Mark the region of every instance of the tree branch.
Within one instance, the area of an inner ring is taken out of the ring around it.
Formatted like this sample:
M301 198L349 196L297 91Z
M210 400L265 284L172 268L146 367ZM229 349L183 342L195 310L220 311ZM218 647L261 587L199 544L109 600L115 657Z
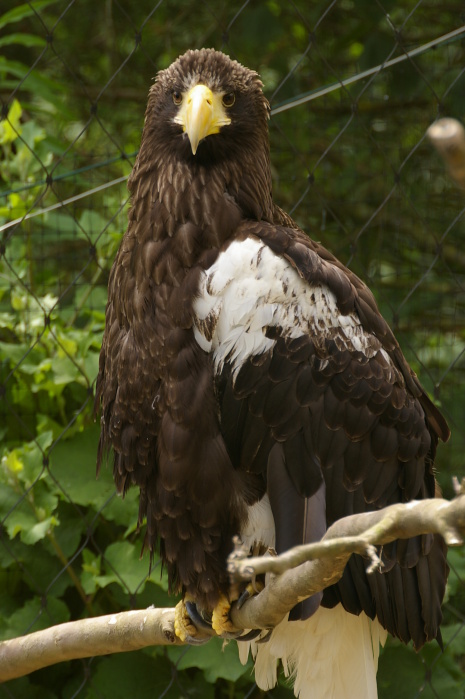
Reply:
M461 123L454 119L450 118L442 118L431 125L427 130L427 134L433 144L444 159L449 170L450 175L461 188L465 191L465 131Z
M426 500L391 506L379 511L349 516L334 523L320 542L306 546L297 547L280 556L248 558L238 546L229 559L229 570L234 579L249 579L261 572L274 572L262 593L247 601L240 610L233 604L230 617L237 629L270 628L276 625L298 602L336 582L341 576L351 554L356 553L370 558L369 570L375 569L380 563L375 547L400 539L428 533L440 534L450 546L462 545L465 534L465 496L462 485L457 491L461 493L451 502L441 499ZM139 649L154 645L182 645L174 632L174 608L154 609L150 608L71 622L0 643L0 682L6 681L62 661ZM208 641L208 635L202 632L203 637Z
M465 495L461 494L451 502L439 498L393 505L381 510L350 516L339 520L332 525L320 542L294 548L277 557L270 556L253 558L247 558L237 549L230 557L229 570L233 579L249 579L260 573L273 572L279 574L268 582L264 590L239 610L234 606L230 617L237 628L268 628L277 625L295 604L337 582L342 575L346 564L353 552L370 558L368 569L372 572L381 563L374 547L390 543L395 540L429 533L440 534L449 546L462 545L465 534Z
M174 632L174 608L149 608L65 623L21 637L0 643L0 682L23 676L37 670L63 661L140 649L152 645L182 645Z

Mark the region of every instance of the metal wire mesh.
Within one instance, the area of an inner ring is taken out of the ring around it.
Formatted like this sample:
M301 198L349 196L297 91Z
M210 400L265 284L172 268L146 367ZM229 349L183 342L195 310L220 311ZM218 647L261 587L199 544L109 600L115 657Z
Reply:
M125 224L128 200L125 181L137 152L148 87L154 74L187 49L213 45L261 73L274 113L270 126L275 200L370 284L407 357L431 395L440 403L454 433L450 444L438 451L438 478L446 496L451 496L451 474L463 474L465 445L465 312L464 195L451 181L425 138L426 127L440 115L462 116L465 108L464 9L460 2L344 0L314 4L303 0L191 1L39 0L22 5L6 0L0 19L0 90L2 114L0 129L0 363L0 435L2 442L0 509L0 638L14 637L70 619L151 605L173 606L157 564L148 577L148 558L139 559L141 537L136 533L137 493L130 493L123 502L115 496L109 468L95 481L95 459L98 430L92 418L92 396L103 326L107 276ZM250 668L240 666L232 649L210 644L208 649L162 649L65 663L1 685L0 695L8 697L263 697L254 685ZM450 556L451 571L444 625L445 653L432 643L418 655L392 641L381 656L379 676L380 696L462 698L465 690L465 556L457 549ZM293 695L284 682L266 694L276 698Z

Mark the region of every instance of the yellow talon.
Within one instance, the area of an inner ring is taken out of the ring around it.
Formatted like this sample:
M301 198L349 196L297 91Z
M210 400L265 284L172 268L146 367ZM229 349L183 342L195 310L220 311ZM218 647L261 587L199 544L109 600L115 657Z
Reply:
M217 634L221 636L226 633L230 634L238 631L231 621L229 616L231 605L228 599L225 595L222 595L212 613L212 627Z
M186 642L187 638L195 638L197 634L197 629L192 622L189 616L184 600L181 600L175 607L174 627L176 636L183 642Z

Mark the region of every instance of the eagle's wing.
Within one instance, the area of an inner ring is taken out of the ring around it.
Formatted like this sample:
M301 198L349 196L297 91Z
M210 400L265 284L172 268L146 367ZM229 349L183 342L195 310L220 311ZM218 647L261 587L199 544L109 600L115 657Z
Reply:
M434 497L433 459L438 437L448 438L448 427L410 370L389 327L382 318L368 288L330 254L298 231L264 223L245 222L235 241L228 245L201 278L199 295L194 304L196 340L212 357L223 437L235 468L261 475L265 483L276 527L276 547L278 551L320 538L328 525L341 517L415 499ZM446 569L444 544L438 537L426 536L393 544L384 551L385 572L366 577L363 559L353 556L340 583L324 592L323 604L330 607L340 601L349 612L378 616L384 628L407 643L412 638L417 647L438 634ZM314 611L316 599L303 610L304 616Z
M192 249L187 236L198 236L198 229L189 223L176 233L177 256L171 252L164 240L154 240L150 223L154 206L146 213L139 202L131 210L129 226L118 252L110 274L105 334L103 338L96 389L95 408L101 407L101 430L98 453L98 469L108 451L113 450L113 474L118 491L123 494L134 484L140 488L139 525L146 519L144 546L153 554L158 547L167 572L171 592L184 592L202 602L203 607L210 609L217 603L220 592L228 587L229 579L225 563L244 508L242 475L232 465L220 432L210 360L193 336L192 299L197 290L201 266L191 265L186 272L179 263L179 255L187 256Z

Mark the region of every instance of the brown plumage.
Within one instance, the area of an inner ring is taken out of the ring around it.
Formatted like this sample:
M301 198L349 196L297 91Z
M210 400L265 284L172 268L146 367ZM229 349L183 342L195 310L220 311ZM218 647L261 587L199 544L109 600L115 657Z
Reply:
M234 536L243 532L250 507L268 493L274 519L277 551L321 537L327 525L343 516L409 500L434 496L433 462L438 438L448 439L448 427L412 372L367 286L321 245L309 239L272 200L267 124L269 109L258 76L219 52L189 51L159 75L150 91L140 151L129 181L132 202L129 223L111 272L96 401L102 411L98 465L106 450L113 449L115 483L123 494L133 484L140 488L140 522L147 520L145 544L153 552L158 545L173 590L186 592L202 610L211 610L229 586L225 566ZM445 548L441 538L429 536L395 543L384 550L385 572L366 576L362 559L353 556L341 581L292 613L293 618L310 616L319 604L330 608L341 602L346 610L378 618L388 632L417 647L438 636L446 577ZM205 109L214 110L211 125L193 134L190 101L203 100L195 85L209 87ZM267 270L277 265L267 288Z

